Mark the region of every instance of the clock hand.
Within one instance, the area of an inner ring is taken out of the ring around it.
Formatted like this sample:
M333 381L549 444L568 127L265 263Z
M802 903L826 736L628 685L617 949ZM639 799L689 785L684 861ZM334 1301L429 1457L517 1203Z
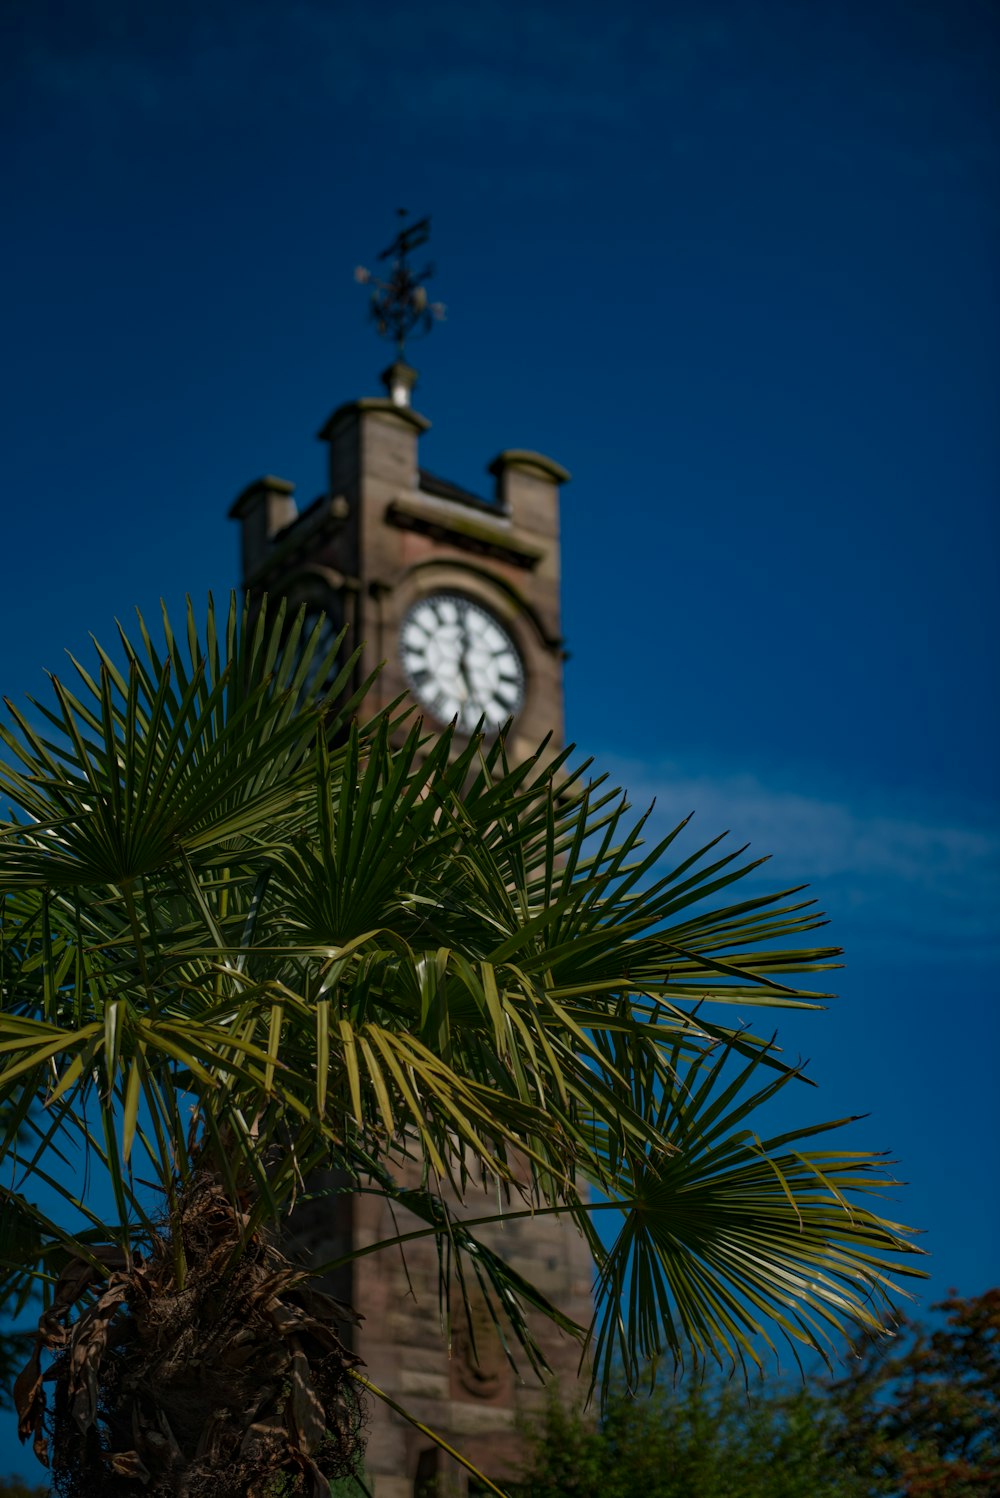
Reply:
M459 658L457 673L464 687L465 700L469 700L472 694L468 676L467 663L469 652L469 637L464 621L460 625Z

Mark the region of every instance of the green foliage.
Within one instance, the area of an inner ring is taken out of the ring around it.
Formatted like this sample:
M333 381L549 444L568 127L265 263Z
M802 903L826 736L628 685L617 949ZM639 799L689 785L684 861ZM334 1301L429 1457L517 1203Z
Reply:
M703 1383L689 1378L677 1389L630 1395L620 1386L613 1391L600 1422L553 1402L531 1436L531 1458L518 1491L525 1498L711 1498L862 1498L865 1490L855 1479L840 1472L832 1459L836 1423L827 1403L812 1389L756 1381L748 1387L716 1377Z
M30 1484L24 1479L14 1474L4 1477L0 1475L0 1498L49 1498L50 1490L47 1486L38 1486Z
M933 1308L946 1316L943 1324L930 1329L904 1319L895 1343L860 1340L850 1374L832 1385L831 1393L844 1419L838 1454L840 1462L869 1479L864 1494L898 1493L908 1498L989 1498L1000 1491L1000 1289L992 1289L979 1296L963 1300L953 1295Z
M53 678L53 700L1 729L0 789L15 809L0 829L0 1108L8 1107L0 1160L59 1192L88 1225L72 1234L11 1187L0 1187L0 1261L13 1276L57 1279L68 1263L116 1264L166 1238L178 1287L186 1280L182 1215L186 1187L205 1173L226 1192L247 1241L268 1223L280 1226L314 1169L332 1166L346 1182L403 1201L438 1248L442 1280L485 1289L513 1358L544 1367L527 1310L567 1323L545 1297L475 1235L485 1216L459 1222L455 1198L476 1209L486 1184L507 1210L562 1213L586 1236L598 1274L594 1325L568 1329L587 1341L597 1379L619 1365L631 1383L653 1358L755 1362L776 1335L824 1352L854 1321L878 1329L911 1248L906 1231L867 1206L885 1182L878 1155L817 1144L837 1122L762 1136L759 1110L799 1075L745 1018L747 1009L821 1008L813 983L833 964L837 949L802 942L823 921L794 888L760 895L735 888L760 863L712 842L678 853L685 825L648 850L624 798L560 753L510 765L502 738L431 736L399 712L363 721L364 689L353 692L354 661L315 657L323 631L233 602L225 619L210 613L155 643L144 622L69 685ZM52 1162L76 1146L109 1179L116 1209L105 1222ZM407 1158L423 1166L422 1188L402 1193L397 1168ZM611 1213L612 1232L597 1232L596 1213ZM163 1198L151 1211L145 1179Z
M807 1498L991 1498L1000 1491L1000 1289L964 1301L953 1296L933 1309L946 1313L946 1323L929 1329L909 1320L902 1324L896 1342L861 1342L846 1377L797 1383L758 1379L747 1388L717 1376L704 1382L688 1378L675 1387L631 1396L619 1380L610 1391L600 1419L552 1398L542 1419L528 1428L530 1456L518 1491L525 1498Z

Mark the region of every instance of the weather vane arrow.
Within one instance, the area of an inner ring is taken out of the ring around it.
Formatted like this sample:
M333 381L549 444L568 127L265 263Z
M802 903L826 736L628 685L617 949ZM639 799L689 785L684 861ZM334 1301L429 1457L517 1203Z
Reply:
M404 361L406 340L429 333L435 321L444 320L445 308L442 303L429 302L425 284L435 272L432 263L419 272L410 267L409 257L415 250L427 242L430 236L430 218L426 217L407 225L408 211L400 208L397 212L403 224L392 243L377 256L378 261L392 263L387 279L382 279L361 265L355 271L356 282L373 286L370 301L370 313L380 335L394 339L399 360Z

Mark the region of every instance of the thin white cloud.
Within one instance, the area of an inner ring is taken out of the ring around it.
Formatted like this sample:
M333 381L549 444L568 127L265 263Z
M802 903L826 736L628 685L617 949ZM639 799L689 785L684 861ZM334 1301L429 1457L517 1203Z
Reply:
M693 810L698 835L705 840L726 828L756 856L773 855L765 877L776 886L807 881L824 908L852 931L855 944L859 938L885 952L937 953L980 961L1000 953L1000 815L995 807L971 808L928 803L917 805L893 792L860 787L856 793L814 794L720 765L707 772L672 763L651 764L610 755L598 758L602 768L627 789L636 810L656 801L649 827L649 838L660 837Z

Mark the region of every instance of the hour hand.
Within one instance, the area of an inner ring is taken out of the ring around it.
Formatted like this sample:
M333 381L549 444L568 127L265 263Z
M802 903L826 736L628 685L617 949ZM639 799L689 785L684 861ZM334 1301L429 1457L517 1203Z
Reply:
M461 685L463 700L467 700L472 696L467 673L467 663L469 651L469 639L467 631L463 624L460 630L459 641L459 653L456 671L456 676Z

